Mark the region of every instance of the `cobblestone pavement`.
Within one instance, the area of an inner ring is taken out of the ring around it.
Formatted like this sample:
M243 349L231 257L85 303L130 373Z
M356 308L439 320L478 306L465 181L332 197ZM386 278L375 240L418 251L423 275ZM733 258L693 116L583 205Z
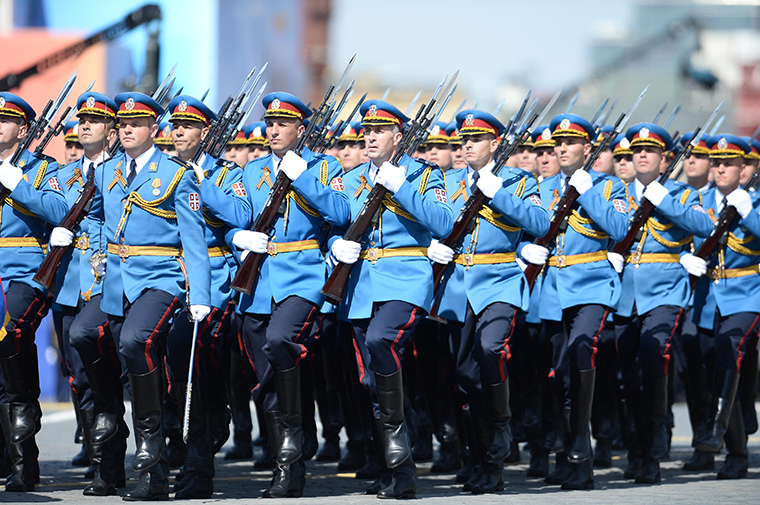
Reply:
M430 463L419 463L419 498L449 504L525 503L528 499L531 504L592 503L636 503L699 504L760 503L760 437L757 433L750 438L750 471L747 479L736 481L717 481L714 472L687 473L680 470L682 463L691 454L686 405L675 405L676 427L670 459L662 463L662 484L653 486L642 486L623 479L624 453L615 453L611 469L595 469L596 490L567 492L543 483L542 479L525 477L528 455L525 451L521 463L507 466L504 471L506 490L496 495L472 495L461 491L461 485L454 484L452 475L430 474ZM40 447L41 482L33 493L21 494L0 492L0 502L31 503L55 502L104 504L121 502L120 497L92 498L82 496L82 490L87 483L83 478L84 469L72 467L69 461L79 448L73 442L75 423L73 412L68 404L45 404L44 409L43 428L37 439ZM337 473L336 463L317 463L313 461L307 463L307 480L304 498L299 499L313 503L377 503L377 498L363 494L368 482L353 478L353 474ZM208 502L234 500L238 503L247 503L259 500L268 483L271 473L264 471L253 471L251 461L225 462L220 453L216 461L215 495ZM134 485L136 474L128 470L128 486ZM131 439L127 465L128 469L134 447ZM716 462L716 469L721 467L723 455Z

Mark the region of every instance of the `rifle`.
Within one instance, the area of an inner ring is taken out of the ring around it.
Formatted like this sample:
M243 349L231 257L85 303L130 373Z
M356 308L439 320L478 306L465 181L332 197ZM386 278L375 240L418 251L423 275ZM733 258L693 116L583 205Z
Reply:
M264 206L254 222L250 230L264 233L269 233L277 218L280 207L286 196L291 186L291 181L281 169L275 180L274 185ZM329 109L334 106L335 97L353 65L356 55L354 55L349 62L337 84L329 87L321 103L314 113L308 126L301 135L297 142L294 152L300 156L307 143L314 136L317 125L323 123ZM266 253L258 253L250 252L242 262L231 284L231 288L248 295L252 293L256 283L257 277Z
M636 240L651 214L655 208L654 204L647 199L642 199L638 208L630 220L630 226L625 238L616 244L612 250L618 254L624 255L628 253L631 246ZM678 155L673 159L666 170L659 176L658 183L663 184L667 181L677 165L690 156L693 150L699 142L701 132L707 128L715 117L723 104L723 102L721 102L703 126L696 129L692 138L685 149L680 151Z
M327 149L331 148L337 143L345 125L350 125L351 121L367 97L367 93L365 93L360 99L357 103L354 108L345 120L341 120L338 124L335 129L335 134L331 138L327 145Z
M719 245L723 238L731 227L738 214L738 212L735 207L726 205L721 212L710 236L705 239L696 250L694 255L704 260L708 258ZM760 181L760 170L757 169L746 185L747 190L755 189ZM690 274L689 277L691 291L694 291L701 277L694 276Z
M87 180L77 199L61 221L58 226L63 227L72 232L77 232L80 222L90 210L92 198L95 192L95 181L94 174L96 170L94 168L88 175ZM56 273L64 255L68 252L69 247L54 246L50 247L33 280L49 290L54 286ZM162 102L172 87L167 85L174 68L153 95Z
M75 111L70 105L59 117L58 123L48 128L47 132L36 148L34 153L35 157L42 158L44 150L52 139L60 134L68 121ZM85 93L89 92L95 84L95 79L85 91Z
M568 185L564 195L557 205L557 209L552 217L549 232L545 236L535 240L534 244L548 248L556 238L573 208L579 194L575 187ZM621 114L610 133L604 136L599 145L593 150L581 170L590 171L602 151L608 148L609 142L621 133L631 115L649 89L648 85L642 92L627 113ZM536 279L542 268L542 265L529 264L524 272L528 285L532 289Z
M434 107L448 77L447 75L439 85L428 104L421 107L414 119L405 125L403 133L395 152L389 162L397 167L406 154L411 155L416 151L426 135L435 116ZM351 224L343 237L344 240L359 241L381 208L382 202L389 190L379 184L375 184L369 193L357 217ZM321 291L326 297L327 301L336 305L340 303L353 265L338 262ZM447 103L453 93L453 84L458 75L458 70L448 83L446 89Z
M467 233L471 224L482 208L489 200L477 187L465 203L455 221L452 231L441 243L453 249ZM496 158L492 173L497 174L511 155L527 138L531 133L531 126L524 130L522 135L511 142L512 146L504 149L501 155ZM448 265L433 263L433 271L434 293L438 290L444 273ZM536 123L537 118L539 123L553 106L563 91L561 88L552 98L540 114L532 118L531 125ZM428 316L433 319L440 320L437 316L437 298ZM503 135L500 143L509 143L507 135ZM498 146L496 152L500 151Z

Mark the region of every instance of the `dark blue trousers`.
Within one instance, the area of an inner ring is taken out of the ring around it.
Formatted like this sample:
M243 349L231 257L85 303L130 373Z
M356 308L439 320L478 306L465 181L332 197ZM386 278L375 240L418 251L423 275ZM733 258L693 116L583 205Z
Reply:
M78 307L61 306L59 310L53 309L53 318L58 344L59 351L61 355L61 372L63 376L69 378L69 384L78 402L81 409L93 409L93 403L92 394L82 360L79 354L70 342L70 329L73 322L84 305L84 301L80 298Z

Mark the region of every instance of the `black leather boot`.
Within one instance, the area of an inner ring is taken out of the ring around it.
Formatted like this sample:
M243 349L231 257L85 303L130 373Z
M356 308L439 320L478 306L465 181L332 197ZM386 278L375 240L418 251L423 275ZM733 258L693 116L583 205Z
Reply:
M273 450L269 432L270 428L270 423L267 419L267 414L260 405L256 406L257 421L259 425L259 431L262 442L260 455L254 461L253 466L254 470L270 469L274 469L276 464L275 457ZM276 417L273 413L268 415L279 418L279 412Z
M194 385L191 401L190 420L186 445L186 455L182 469L184 474L182 480L175 485L175 499L181 500L186 499L207 499L212 497L213 491L214 463L206 426L206 418L203 406L206 394L198 376L193 379L199 383ZM184 416L185 408L185 395L181 394L178 402L179 410ZM180 382L175 382L179 393L186 390L186 383Z
M717 479L722 480L746 478L748 473L748 458L747 435L744 425L744 420L740 403L735 401L724 438L728 453L725 459L724 464L717 474Z
M389 375L375 374L376 385L380 415L378 422L384 447L384 457L386 464L389 468L394 468L402 464L407 458L411 457L411 446L404 416L404 398L402 376L401 369L393 374Z
M416 497L417 490L416 479L416 467L411 456L410 456L399 465L392 469L391 482L377 493L377 497L381 499L404 499Z
M224 382L223 371L211 362L211 350L202 354L202 368L205 372L204 386L207 391L213 391L218 393L206 395L204 409L206 413L206 428L211 449L211 454L214 455L218 453L230 437L230 429L231 415L226 394L220 394L224 389Z
M34 479L29 479L29 470L25 471L24 446L19 443L12 443L10 440L11 424L11 409L9 404L0 404L0 422L8 453L11 465L10 470L10 474L7 476L5 490L9 492L21 492L34 491L35 484Z
M282 414L280 418L281 428L279 433L280 443L277 448L276 457L278 465L289 465L296 462L303 454L304 434L302 426L302 415L300 373L299 365L287 370L275 370L275 386L279 408Z
M162 421L162 380L160 367L148 373L141 375L129 374L129 378L132 396L132 411L137 446L135 456L131 465L136 472L146 470L156 464L165 456L166 446ZM141 476L141 483L150 487L153 479Z
M299 460L289 465L284 465L277 463L275 468L271 487L264 492L263 497L268 498L301 497L305 483L305 466L301 457ZM282 447L282 441L284 426L283 415L280 411L264 412L265 421L267 426L270 445L273 453L276 453L278 448Z
M714 382L713 410L715 413L711 423L708 423L708 432L706 437L696 443L695 447L700 450L712 453L719 453L723 448L724 444L723 437L727 430L729 420L734 403L740 375L736 370L728 370L724 371L716 372Z
M597 439L595 448L593 461L594 467L604 468L608 468L612 466L612 441L605 439Z
M117 441L115 435L107 441L94 443L89 441L93 470L93 480L84 490L83 494L87 496L107 496L116 494L116 475L118 468L118 464L123 470L123 459L119 462L117 457L116 450ZM82 411L84 424L88 422L92 423L95 416L93 411L88 412L86 409Z
M573 468L568 459L568 455L569 449L567 448L563 451L555 454L555 470L545 477L544 482L551 484L561 484L570 477L573 472ZM571 440L570 429L570 421L571 409L568 407L563 407L560 419L560 423L563 427L563 439L567 441Z
M121 406L117 404L118 398L116 388L122 385L114 379L119 373L110 361L111 357L106 354L91 364L84 364L90 386L95 398L96 410L90 437L92 443L104 443L110 440L117 434L121 412Z
M26 359L23 353L19 352L12 356L5 358L0 358L0 367L6 382L6 389L9 399L11 417L10 434L9 439L10 443L21 443L38 433L41 427L40 421L41 413L37 399L39 394L39 377L36 378L37 384L32 383L34 379L30 370L27 370L28 362L32 358Z
M123 500L128 501L159 501L168 500L170 488L168 479L169 475L169 464L164 452L160 460L153 464L149 469L141 471L139 481L137 486L124 495Z
M593 462L590 458L578 464L571 464L572 471L569 477L563 483L562 481L561 489L566 490L590 490L594 489Z
M574 382L571 387L572 394L571 409L571 446L567 456L570 463L582 463L591 457L592 450L589 423L591 417L596 373L596 368L578 371Z
M545 477L548 475L549 463L549 454L542 445L536 442L529 442L530 454L530 462L527 471L527 477Z
M78 409L78 400L75 404L75 409L79 410L80 428L83 436L82 449L84 450L87 463L86 465L74 465L77 466L87 466L88 468L85 474L85 478L92 478L95 473L95 464L93 461L93 448L90 440L95 414L93 409ZM71 464L74 464L73 459Z
M509 380L507 379L502 382L488 386L484 390L486 413L486 423L489 437L485 461L491 464L501 466L512 450L513 443L510 422L512 416L509 403Z
M178 391L177 385L173 383L171 393L166 392L162 400L163 419L162 426L165 437L168 440L166 446L166 456L169 463L170 469L176 469L181 467L184 461L186 449L182 434L181 412L179 412L178 401L179 397L186 393L183 391Z

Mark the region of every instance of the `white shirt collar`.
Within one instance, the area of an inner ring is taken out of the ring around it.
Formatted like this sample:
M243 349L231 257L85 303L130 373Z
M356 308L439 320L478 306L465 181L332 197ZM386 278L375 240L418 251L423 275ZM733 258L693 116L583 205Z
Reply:
M272 153L272 157L274 168L274 174L278 176L279 169L279 165L282 160L281 158L277 156L273 151Z
M646 186L637 178L635 178L634 180L636 196L637 201L641 202L642 200L644 190L645 192Z
M154 145L149 148L149 149L134 159L136 163L136 173L139 174L142 168L147 164L149 160L157 150ZM127 165L127 171L131 170L131 163L133 159L129 155L125 153Z
M475 170L475 169L468 165L468 173L467 177L468 181L468 187L471 187L474 183L474 174L484 170L491 171L495 165L495 163L493 160L479 170Z
M723 209L722 210L723 199L729 195L724 195L716 186L715 190L715 207L717 212L720 213Z
M97 166L108 159L107 151L101 151L101 152L93 161L85 155L83 157L82 172L85 177L88 175L89 168L92 163L95 166Z
M370 164L368 172L369 179L372 183L374 185L377 174L379 170L379 166L375 165L374 161L370 161Z

